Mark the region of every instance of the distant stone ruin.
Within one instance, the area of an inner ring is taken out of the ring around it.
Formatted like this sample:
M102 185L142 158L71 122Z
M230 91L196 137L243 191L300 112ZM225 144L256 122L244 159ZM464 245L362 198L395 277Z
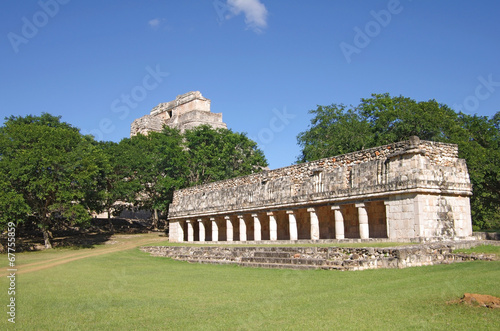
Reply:
M386 238L392 241L412 241L468 239L472 236L472 228L469 197L473 194L465 159L458 159L458 145L426 141L411 136L410 140L310 162L176 191L169 209L170 242L187 242L310 240L330 239L330 240Z
M222 113L211 113L210 108L211 100L204 98L199 91L196 91L177 96L175 100L160 104L151 110L150 114L139 118L132 122L130 136L141 134L147 135L150 131L160 132L164 126L179 129L182 133L186 130L194 128L200 125L206 124L216 128L227 128L227 126L222 120Z

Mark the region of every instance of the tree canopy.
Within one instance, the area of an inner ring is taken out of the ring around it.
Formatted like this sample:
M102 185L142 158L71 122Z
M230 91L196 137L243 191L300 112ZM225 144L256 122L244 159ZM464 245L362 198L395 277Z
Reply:
M185 140L188 164L188 185L191 186L251 174L260 171L268 165L262 150L258 149L257 144L242 133L236 133L228 129L215 129L207 125L203 125L185 132Z
M50 248L50 230L57 221L62 218L72 223L84 223L90 219L86 207L86 193L93 189L99 170L98 161L102 156L88 138L81 135L77 129L66 123L60 122L60 118L45 114L40 116L10 117L0 129L0 184L4 189L0 195L0 221L4 224L9 221L15 220L20 223L32 216L43 232L46 246Z
M93 213L109 212L117 215L126 206L153 211L153 225L157 227L160 213L166 213L175 189L260 172L268 163L258 146L244 134L225 129L214 129L209 126L202 126L186 131L183 135L179 130L165 127L162 132L154 132L123 139L119 142L96 142L93 137L80 134L79 130L55 116L44 113L40 116L8 117L0 130L0 228L4 228L8 222L20 223L29 220L38 226L44 234L46 248L51 246L51 232L60 225L87 225Z
M257 144L241 133L235 133L227 129L215 129L207 125L203 125L186 131L182 134L176 129L165 127L161 133L152 132L145 136L140 134L129 139L124 139L118 144L118 148L128 159L114 163L116 167L123 168L123 179L132 190L133 195L123 196L122 200L133 204L136 208L153 211L154 224L158 223L158 211L166 213L169 205L172 200L174 190L186 187L245 175L261 171L263 167L267 166L267 162L262 151L257 148ZM113 198L118 199L118 195Z
M393 97L388 94L373 94L371 98L361 99L360 105L349 107L342 105L319 106L310 112L313 116L309 128L297 136L298 142L302 150L297 162L306 162L408 139L411 136L415 135L425 140L445 142L458 144L460 157L466 159L473 188L473 194L471 201L473 223L477 228L500 227L500 111L491 118L457 112L445 105L433 100L419 102L403 96Z
M128 194L122 200L132 203L136 208L153 211L153 220L156 227L158 220L158 211L167 211L172 198L173 190L185 187L186 179L186 153L183 146L183 138L179 131L175 129L165 128L162 133L150 132L147 136L140 134L129 139L123 139L118 145L119 149L127 159L115 163L115 165L122 168L126 167L123 171L124 176L120 181L127 183L132 190L133 195Z

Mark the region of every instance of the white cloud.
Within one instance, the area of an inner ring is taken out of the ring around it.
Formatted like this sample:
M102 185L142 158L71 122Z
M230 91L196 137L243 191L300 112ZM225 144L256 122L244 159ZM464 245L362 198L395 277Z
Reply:
M148 23L149 26L154 29L158 29L160 26L163 20L164 19L157 18L153 18L155 19L150 20Z
M264 4L263 4L258 0L228 0L227 3L229 9L234 15L238 15L243 12L245 16L245 23L247 24L247 28L251 28L256 32L260 32L267 27L267 18L268 12Z

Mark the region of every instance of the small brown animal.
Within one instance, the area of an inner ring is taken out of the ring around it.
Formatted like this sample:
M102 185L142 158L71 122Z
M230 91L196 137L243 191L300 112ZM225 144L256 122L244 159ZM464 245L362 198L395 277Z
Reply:
M294 258L300 258L301 255L298 253L294 255Z

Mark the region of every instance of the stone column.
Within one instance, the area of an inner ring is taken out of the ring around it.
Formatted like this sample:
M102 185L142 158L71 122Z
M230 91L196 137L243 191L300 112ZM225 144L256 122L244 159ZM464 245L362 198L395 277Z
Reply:
M243 215L238 215L239 223L240 241L247 241L247 230L245 221Z
M342 213L340 209L340 206L332 206L331 209L334 210L335 224L335 238L338 239L343 239L345 238L344 233L344 221Z
M270 240L277 240L277 222L275 216L273 212L268 212L267 214L269 217L269 222L270 236Z
M191 220L187 220L186 222L187 224L188 230L187 228L188 236L188 242L193 242L194 240L194 232L193 225Z
M229 216L226 216L225 218L226 222L227 236L227 241L233 241L233 225Z
M254 240L257 241L261 241L261 224L257 214L252 214L251 216L253 217L254 221Z
M182 221L178 221L177 224L177 230L178 238L178 242L183 242L184 240L184 231Z
M414 236L423 237L425 237L424 207L426 204L424 200L422 195L418 195L413 199L414 221L414 227L415 231ZM457 220L455 220L454 224L457 224Z
M355 204L355 206L358 210L359 230L361 239L368 239L369 237L369 232L368 217L365 204L363 203L357 203L359 204Z
M307 210L310 214L310 222L311 226L310 235L311 240L319 240L319 221L316 212L315 208L308 208Z
M392 214L390 214L390 202L388 201L384 201L385 212L386 216L386 224L387 234L387 238L393 238L393 231L392 226L393 228L393 223L390 218L391 215L392 217Z
M295 211L287 211L286 213L288 214L289 222L289 226L290 240L298 240L298 234L296 218L294 212Z
M212 223L212 241L218 242L218 228L217 224L215 220L215 218L210 218L210 220Z
M198 219L199 231L199 240L200 242L205 241L205 227L204 223L202 219Z

